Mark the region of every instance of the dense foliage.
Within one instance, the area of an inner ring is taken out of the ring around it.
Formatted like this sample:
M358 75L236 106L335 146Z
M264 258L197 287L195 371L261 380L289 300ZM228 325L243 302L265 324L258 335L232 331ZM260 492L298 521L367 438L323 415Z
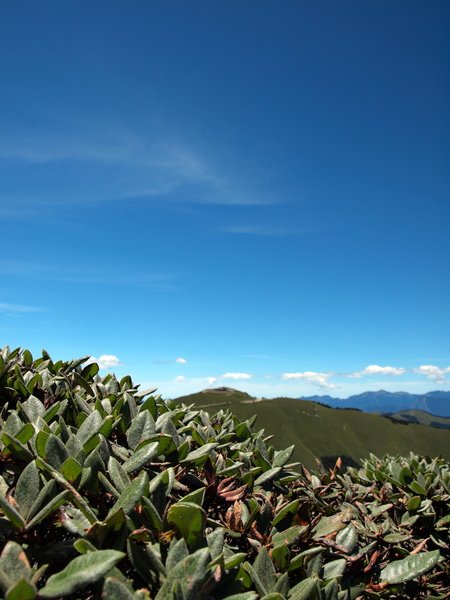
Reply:
M0 458L0 589L7 600L30 600L37 598L179 599L278 600L338 600L364 598L445 598L449 593L450 466L443 459L370 457L361 468L341 471L339 463L330 471L311 472L301 466L289 464L292 448L276 452L262 431L253 432L254 419L242 422L227 411L213 415L152 396L154 390L139 391L130 378L99 377L97 364L86 364L86 359L53 362L46 352L35 361L29 351L3 349L0 354Z

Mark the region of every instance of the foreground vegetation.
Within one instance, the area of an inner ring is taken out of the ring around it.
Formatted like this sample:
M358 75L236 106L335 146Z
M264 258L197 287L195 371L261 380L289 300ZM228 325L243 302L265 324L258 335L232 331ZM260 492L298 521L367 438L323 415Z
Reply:
M129 378L98 377L98 367L83 360L53 362L46 352L35 361L28 351L2 349L0 361L0 395L2 406L0 425L1 476L0 481L0 589L6 600L30 600L37 598L179 599L278 600L355 600L359 598L445 598L449 593L450 466L446 460L438 459L369 456L361 468L342 470L339 460L332 470L313 472L301 465L290 464L293 448L274 450L263 431L253 431L254 418L242 421L226 410L211 414L152 396L154 390L140 391Z

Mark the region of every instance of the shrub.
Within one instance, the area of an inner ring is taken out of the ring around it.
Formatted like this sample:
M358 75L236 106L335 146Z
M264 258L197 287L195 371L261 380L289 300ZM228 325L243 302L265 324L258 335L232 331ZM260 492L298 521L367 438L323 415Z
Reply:
M40 598L176 599L281 600L338 600L362 598L444 598L449 593L448 576L450 481L449 463L439 459L370 456L361 468L340 469L339 460L332 470L313 473L302 466L289 464L293 449L274 451L263 431L253 431L255 418L242 422L226 410L213 415L154 396L154 390L140 391L128 376L118 381L112 373L100 378L97 364L86 364L86 359L53 362L46 351L35 361L29 351L4 349L0 352L0 440L1 462L0 491L0 588L6 600L29 600Z

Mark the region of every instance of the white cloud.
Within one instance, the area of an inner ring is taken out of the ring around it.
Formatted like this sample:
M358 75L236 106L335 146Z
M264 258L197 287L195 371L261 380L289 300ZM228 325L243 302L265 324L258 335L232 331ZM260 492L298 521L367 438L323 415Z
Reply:
M185 382L186 380L185 376L179 375L175 377L175 381L178 382Z
M175 362L179 364L187 364L188 361L184 358L182 357L178 357Z
M309 371L303 372L290 372L282 374L282 380L303 380L308 382L317 385L322 388L331 389L337 387L336 384L330 383L329 379L334 373L319 372Z
M9 313L28 313L43 312L42 308L26 305L7 303L0 303L0 312Z
M208 377L207 380L208 385L210 386L214 385L217 381L217 378L215 377Z
M440 368L434 365L422 365L415 369L414 370L415 372L424 375L429 379L433 380L437 382L445 382L445 375L450 372L450 366L446 368Z
M399 367L385 366L375 365L369 365L361 371L355 372L349 375L349 377L356 378L360 378L364 376L377 375L399 376L404 374L407 371L403 368Z
M122 364L117 356L113 355L108 355L104 354L97 358L93 356L88 360L86 364L93 363L97 363L100 369L107 369L119 366L122 366L123 362Z
M236 372L228 372L221 375L221 378L226 379L241 380L245 380L249 379L253 376L252 375L248 373Z

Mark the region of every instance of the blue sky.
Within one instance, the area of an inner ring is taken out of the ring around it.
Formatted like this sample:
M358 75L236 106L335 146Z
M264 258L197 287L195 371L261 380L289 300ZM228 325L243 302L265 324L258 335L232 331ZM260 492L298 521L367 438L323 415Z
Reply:
M0 333L2 344L48 350L56 359L92 355L119 375L130 373L141 384L155 385L166 398L211 386L227 385L265 396L329 393L342 397L368 389L422 391L450 388L449 211L450 107L450 4L446 1L227 1L3 2L0 11Z

